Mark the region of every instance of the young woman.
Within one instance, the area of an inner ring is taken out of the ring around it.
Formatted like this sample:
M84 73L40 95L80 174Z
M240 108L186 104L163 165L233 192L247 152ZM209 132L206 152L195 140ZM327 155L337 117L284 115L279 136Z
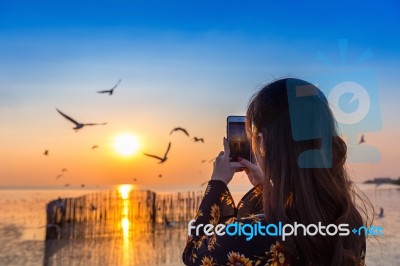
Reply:
M346 145L337 134L335 120L324 95L319 89L307 82L296 79L280 79L266 86L253 96L248 107L246 118L246 129L249 140L251 140L255 163L240 158L238 163L229 163L229 144L224 138L224 151L219 154L215 161L212 176L206 189L204 197L192 226L211 224L213 225L238 223L242 226L260 224L266 226L272 224L301 224L306 227L311 224L326 226L331 225L347 224L348 235L320 233L304 235L300 228L297 235L283 237L279 234L256 234L249 240L245 234L221 235L217 234L207 235L202 226L197 232L193 229L183 253L183 262L187 265L358 265L364 265L365 249L365 236L360 236L351 232L352 228L358 228L366 223L361 214L367 214L368 199L363 199L356 194L353 183L345 171ZM254 188L249 190L236 207L227 186L236 171L245 170ZM361 200L361 209L356 204L356 198ZM330 226L330 232L334 233L335 227Z

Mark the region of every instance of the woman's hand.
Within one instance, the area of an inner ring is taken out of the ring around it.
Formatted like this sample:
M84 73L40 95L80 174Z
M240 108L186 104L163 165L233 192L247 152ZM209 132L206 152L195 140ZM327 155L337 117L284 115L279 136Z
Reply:
M264 180L264 175L262 171L258 165L254 164L247 160L239 157L238 159L238 163L244 168L241 168L245 171L248 176L248 178L252 185L255 186L262 184L263 184Z
M220 180L227 184L231 181L235 172L241 171L243 170L241 165L237 163L230 162L230 151L228 142L226 138L223 139L224 151L221 151L214 162L214 166L213 171L211 178L211 180Z

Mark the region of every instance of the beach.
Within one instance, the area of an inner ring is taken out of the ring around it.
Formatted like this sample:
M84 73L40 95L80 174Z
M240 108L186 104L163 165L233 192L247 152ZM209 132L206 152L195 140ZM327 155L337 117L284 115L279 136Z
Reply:
M132 223L129 227L129 231L138 232L125 235L121 226L121 234L113 236L105 236L93 238L61 239L56 239L45 242L46 211L45 207L48 202L59 197L75 197L98 192L89 190L73 189L66 190L48 189L0 189L0 244L0 265L182 265L181 256L186 241L187 231L184 225L167 228L161 225L155 228L150 232L139 230L140 224ZM384 208L384 218L376 218L372 224L382 226L384 237L367 237L367 248L366 265L400 265L400 255L397 251L400 240L400 207L397 202L400 195L400 189L393 186L382 186L360 185L361 190L369 197L377 213L380 208ZM236 201L246 192L232 189L233 195Z

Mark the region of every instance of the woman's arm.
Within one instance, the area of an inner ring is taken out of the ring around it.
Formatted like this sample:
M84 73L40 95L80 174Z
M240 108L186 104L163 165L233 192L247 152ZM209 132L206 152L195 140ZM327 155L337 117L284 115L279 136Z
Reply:
M184 250L182 258L186 265L195 265L200 264L203 256L209 256L211 252L215 248L216 240L215 242L216 236L207 236L204 232L204 226L208 224L215 226L223 223L235 216L236 210L233 199L226 184L219 180L211 180L208 184L202 201L193 223L191 223L192 228L197 228L198 226L200 230L192 229L188 238L187 244Z
M219 235L213 234L209 236L204 233L204 225L212 225L238 223L252 225L261 220L260 216L237 219L237 211L232 197L227 186L233 176L234 172L238 170L235 165L229 162L229 146L227 141L224 137L224 151L220 153L215 162L212 176L209 182L195 219L191 224L193 229L192 229L182 256L183 262L187 265L238 265L253 265L252 262L259 262L268 255L269 247L268 243L272 243L270 238L265 236L255 237L249 241L245 235Z
M210 180L208 184L198 211L194 219L195 221L192 225L196 226L200 224L211 224L215 226L219 223L223 223L228 219L236 216L236 210L235 206L234 201L227 186L224 182L217 180Z
M249 241L248 236L236 234L234 235L218 235L214 234L210 236L206 235L203 229L205 225L210 224L214 226L218 224L222 224L226 225L236 223L243 225L247 224L252 226L256 223L261 221L263 217L257 216L237 219L236 214L236 210L233 199L228 188L224 182L217 180L212 180L208 183L203 200L200 206L191 228L197 228L200 224L199 230L192 229L182 256L183 262L187 265L235 265L239 263L238 265L253 265L257 262L268 262L270 247L273 240L267 236L254 236Z

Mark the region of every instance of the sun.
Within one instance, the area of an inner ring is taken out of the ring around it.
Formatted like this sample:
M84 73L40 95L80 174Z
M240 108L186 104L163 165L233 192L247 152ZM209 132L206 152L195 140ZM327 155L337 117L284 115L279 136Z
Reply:
M119 155L126 156L130 156L135 154L139 149L139 142L137 138L133 135L128 133L124 134L122 134L118 135L115 139L114 146Z

